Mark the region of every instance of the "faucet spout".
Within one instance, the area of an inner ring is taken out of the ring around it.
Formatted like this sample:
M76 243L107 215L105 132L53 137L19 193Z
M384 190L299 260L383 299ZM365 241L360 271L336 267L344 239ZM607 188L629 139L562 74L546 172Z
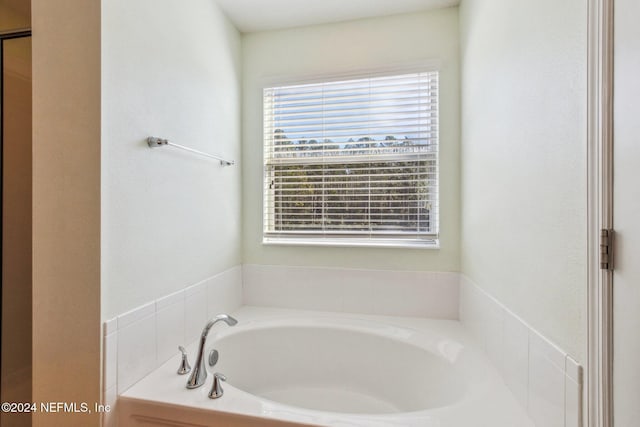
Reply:
M201 335L199 347L194 367L186 385L188 389L196 388L202 386L207 378L207 374L204 362L204 353L206 341L209 331L217 322L221 321L230 326L234 326L238 323L236 319L226 314L219 314L205 325Z

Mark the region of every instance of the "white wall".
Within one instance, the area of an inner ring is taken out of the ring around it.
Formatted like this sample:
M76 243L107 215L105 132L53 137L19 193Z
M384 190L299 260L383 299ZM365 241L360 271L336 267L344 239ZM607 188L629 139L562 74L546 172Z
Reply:
M151 135L164 137L179 144L240 160L240 113L241 37L212 0L191 0L186 8L184 2L172 0L112 0L103 2L102 79L103 98L102 203L103 224L102 295L103 318L110 318L127 310L193 284L240 263L241 257L240 165L224 168L216 161L167 147L150 150L144 139Z
M457 7L434 11L274 31L243 34L243 245L244 262L251 264L276 264L407 270L426 270L459 271L459 106L458 21ZM262 89L277 82L281 84L288 82L387 67L399 67L434 61L440 64L441 103L440 108L441 130L440 189L441 248L436 250L278 246L262 246L262 155L263 151L262 104Z
M640 336L638 332L640 328L640 265L638 258L640 247L640 225L637 218L640 207L639 175L640 149L639 139L640 129L638 114L640 107L640 30L636 19L640 14L640 3L636 0L616 0L615 5L614 96L614 226L616 231L614 257L615 268L613 280L614 296L614 367L613 390L615 427L637 425L640 417Z
M579 0L526 0L515 2L508 0L464 0L460 10L462 87L462 272L482 288L579 361L585 362L586 211L586 2Z

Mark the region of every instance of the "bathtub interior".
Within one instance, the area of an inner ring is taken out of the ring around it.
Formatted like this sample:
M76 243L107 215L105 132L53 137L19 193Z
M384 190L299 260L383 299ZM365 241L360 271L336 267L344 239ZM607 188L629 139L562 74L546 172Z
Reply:
M460 400L468 388L463 370L455 366L459 354L443 352L447 345L447 341L433 342L425 348L400 339L361 330L331 326L281 326L266 327L228 330L214 335L207 349L216 348L220 356L218 364L210 369L225 374L229 384L248 393L279 403L307 409L342 413L387 414L421 411L446 406Z
M211 399L207 396L214 380L210 374L202 388L186 389L186 376L175 373L182 357L178 354L118 396L118 425L165 425L211 425L213 419L219 425L280 425L287 422L296 425L380 427L457 427L461 426L534 427L532 423L474 340L458 321L246 306L228 313L240 321L234 328L218 323L209 333L207 350L215 347L219 352L219 362L212 370L227 375L223 398ZM188 354L195 355L199 343L193 342L187 346Z

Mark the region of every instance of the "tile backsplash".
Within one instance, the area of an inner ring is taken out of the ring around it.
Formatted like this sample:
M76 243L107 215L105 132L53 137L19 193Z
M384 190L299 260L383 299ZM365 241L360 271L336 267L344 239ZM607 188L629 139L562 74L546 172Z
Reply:
M501 374L507 386L538 427L581 427L582 367L572 358L525 323L466 277L457 273L441 272L412 272L310 267L243 265L237 266L173 294L168 295L104 322L103 393L105 403L115 405L118 395L175 355L179 344L187 346L197 340L206 321L220 312L232 312L243 304L260 306L399 316L423 317L460 320L477 340ZM105 414L103 426L115 426L115 415L114 411Z
M208 318L220 313L233 311L242 305L242 266L236 266L219 274L179 291L156 300L104 322L103 369L103 399L106 404L115 405L118 395L168 360L178 352L177 346L192 343L198 338ZM103 426L110 427L115 425L115 410L104 414Z
M466 276L460 275L460 319L463 324L477 339L489 358L500 372L505 382L515 397L538 427L582 427L582 368L575 360L520 319L499 302L482 290Z
M459 274L448 272L428 272L310 267L260 265L245 264L243 268L243 300L246 305L382 315L389 315L413 317L423 317L454 320L458 318L458 290Z

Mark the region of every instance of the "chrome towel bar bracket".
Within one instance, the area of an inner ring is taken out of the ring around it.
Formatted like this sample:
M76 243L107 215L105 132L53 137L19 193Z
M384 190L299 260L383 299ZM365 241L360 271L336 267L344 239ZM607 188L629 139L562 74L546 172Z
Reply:
M219 160L221 165L226 166L230 166L235 164L235 161L231 160L227 160L221 157L207 153L187 147L177 144L171 142L166 139L157 137L147 137L147 143L150 148L155 148L165 146L170 146L187 151L192 153Z

